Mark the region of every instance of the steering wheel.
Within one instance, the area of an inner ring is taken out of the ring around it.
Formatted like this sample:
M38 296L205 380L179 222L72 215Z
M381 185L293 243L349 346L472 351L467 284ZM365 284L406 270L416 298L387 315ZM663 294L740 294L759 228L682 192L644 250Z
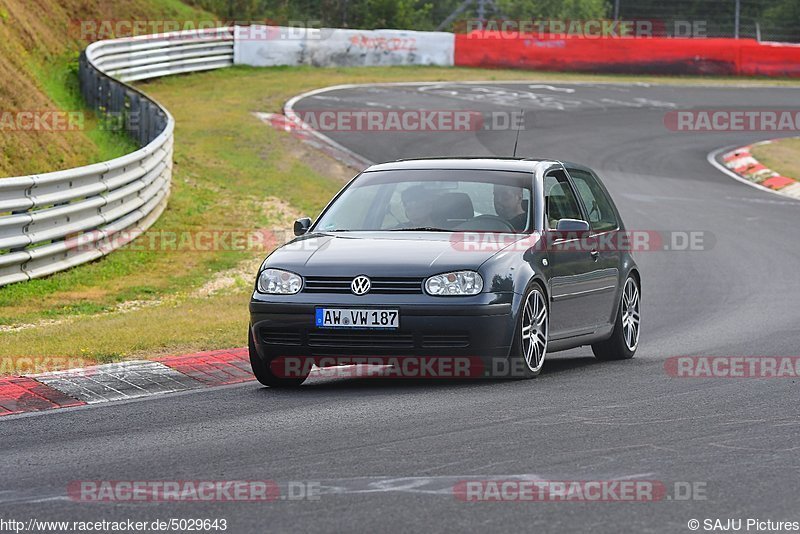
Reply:
M508 221L497 215L483 214L463 223L459 224L457 228L461 230L486 231L508 231L513 233L517 231ZM484 221L498 223L496 228L485 229L480 223Z

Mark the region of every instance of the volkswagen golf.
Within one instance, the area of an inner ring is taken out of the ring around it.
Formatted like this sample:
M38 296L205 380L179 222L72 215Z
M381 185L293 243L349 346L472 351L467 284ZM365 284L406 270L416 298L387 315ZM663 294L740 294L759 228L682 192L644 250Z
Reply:
M295 222L293 240L271 253L260 266L250 304L249 347L253 372L260 383L273 387L299 387L315 365L320 367L350 364L368 356L419 359L467 358L472 370L469 375L533 378L541 372L547 354L588 344L600 361L633 358L639 344L641 275L633 258L620 214L597 174L585 166L555 160L511 158L442 158L405 160L370 166L347 184L314 221L306 217Z

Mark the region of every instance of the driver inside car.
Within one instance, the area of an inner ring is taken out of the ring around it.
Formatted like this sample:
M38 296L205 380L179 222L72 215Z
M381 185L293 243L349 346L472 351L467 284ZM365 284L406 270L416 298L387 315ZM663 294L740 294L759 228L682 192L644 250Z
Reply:
M527 227L528 217L527 211L523 208L523 189L518 187L500 184L494 184L493 197L494 205L497 215L505 220L512 226L515 231L520 232L524 231Z
M421 185L414 185L402 191L401 196L402 203L408 223L402 224L400 228L405 227L414 228L419 227L434 226L432 214L433 206L433 196L431 192Z

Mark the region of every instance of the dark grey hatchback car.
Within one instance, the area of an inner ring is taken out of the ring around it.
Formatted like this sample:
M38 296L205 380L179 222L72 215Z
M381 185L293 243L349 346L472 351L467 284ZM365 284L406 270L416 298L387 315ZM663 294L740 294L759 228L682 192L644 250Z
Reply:
M250 305L249 348L253 372L260 383L274 387L300 386L312 368L376 362L395 364L430 359L459 362L460 376L535 377L540 373L547 353L589 344L600 360L631 359L639 343L641 278L630 252L630 240L615 205L594 172L583 166L552 160L486 158L451 158L406 160L370 166L342 189L314 222L307 218L295 221L295 239L271 253L261 265Z

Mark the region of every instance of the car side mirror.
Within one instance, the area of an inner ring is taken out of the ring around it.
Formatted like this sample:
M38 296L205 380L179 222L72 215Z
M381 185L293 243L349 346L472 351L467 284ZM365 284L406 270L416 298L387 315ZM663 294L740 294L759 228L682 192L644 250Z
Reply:
M307 233L312 223L311 219L307 217L297 219L294 223L293 230L295 236L299 236L303 235Z
M565 218L558 221L556 229L559 232L590 232L590 227L588 222L582 220L572 219Z

